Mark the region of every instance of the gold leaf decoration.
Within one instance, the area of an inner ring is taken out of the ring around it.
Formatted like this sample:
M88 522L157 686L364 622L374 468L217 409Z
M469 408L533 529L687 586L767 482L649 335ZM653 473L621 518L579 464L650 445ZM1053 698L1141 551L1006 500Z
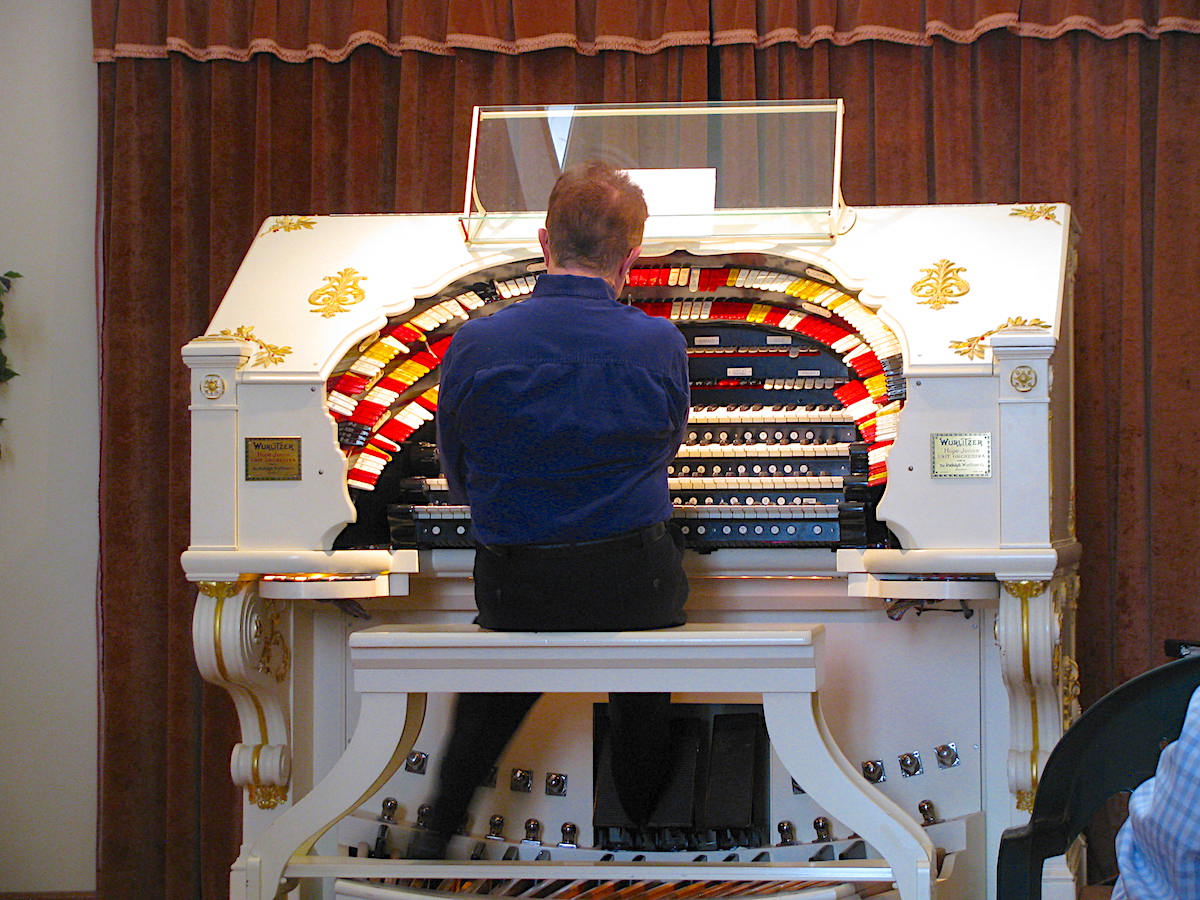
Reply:
M287 356L293 352L291 346L279 346L270 344L254 335L252 326L242 325L233 330L224 329L219 332L220 335L238 338L257 345L259 349L251 361L251 366L268 367L266 366L281 364Z
M1046 220L1062 225L1057 218L1057 206L1053 204L1032 205L1014 207L1010 212L1010 216L1024 217L1030 221Z
M247 786L248 797L249 801L261 809L273 809L287 799L287 787L283 786L251 784Z
M972 359L982 359L985 354L986 340L993 335L1005 329L1013 327L1034 327L1049 329L1050 325L1039 318L1035 318L1027 320L1023 317L1010 317L1005 323L980 335L961 341L950 341L949 346L957 355L966 356Z
M275 601L267 601L264 608L256 614L253 621L251 642L259 651L259 658L255 666L257 671L273 676L277 684L285 681L290 670L290 652L280 624L283 609L281 604Z
M275 217L265 233L288 232L314 228L316 221L314 217L307 216L284 215Z
M339 313L346 312L349 306L361 302L366 296L361 284L367 278L352 268L346 268L339 271L336 275L324 276L324 285L312 292L307 301L313 307L312 312L317 313L326 318L331 318Z
M921 269L926 276L912 284L911 292L914 296L925 298L918 302L929 306L938 311L947 305L958 303L956 298L966 295L970 290L970 284L960 276L965 271L965 267L956 265L947 259L941 259L933 266Z

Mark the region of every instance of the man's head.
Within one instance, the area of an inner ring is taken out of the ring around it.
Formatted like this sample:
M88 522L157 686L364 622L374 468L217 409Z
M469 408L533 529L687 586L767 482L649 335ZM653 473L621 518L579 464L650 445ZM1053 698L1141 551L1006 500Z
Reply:
M639 251L648 210L642 192L625 174L602 162L590 162L564 171L557 181L550 195L545 228L538 232L550 271L592 275L610 280L618 290Z

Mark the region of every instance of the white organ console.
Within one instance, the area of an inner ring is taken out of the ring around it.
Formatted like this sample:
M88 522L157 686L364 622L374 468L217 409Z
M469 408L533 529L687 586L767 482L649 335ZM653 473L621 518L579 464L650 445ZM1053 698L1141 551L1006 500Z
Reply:
M688 338L693 404L687 436L669 475L691 583L689 622L823 625L826 674L820 697L834 739L862 776L924 829L942 853L937 897L992 897L999 833L1026 818L1042 762L1077 710L1073 631L1079 551L1073 524L1071 291L1075 222L1063 203L844 209L836 198L836 140L828 200L721 208L660 214L653 192L644 250L621 297L650 315L670 318ZM358 713L347 646L350 633L375 624L470 623L473 614L469 510L448 504L432 446L440 356L460 323L526 297L540 270L537 206L503 216L479 210L489 114L506 127L515 171L527 178L533 145L512 138L529 111L480 110L465 215L274 216L265 221L207 331L182 350L192 375L192 538L182 566L198 588L193 637L201 674L231 693L242 726L230 773L245 790L245 846L317 784L342 753ZM832 860L847 868L875 851L801 791L763 737L760 711L744 697L677 692L682 771L672 807L648 834L630 831L593 763L605 750L592 713L604 695L545 695L502 760L452 849L456 857L586 859ZM399 773L317 842L324 855L400 854L430 795L447 720L446 699L431 695L423 728ZM524 870L503 888L520 896L728 896L772 889L787 897L868 897L871 885L695 881L671 887L533 879ZM703 113L707 129L730 112L789 127L796 118L840 124L840 103L662 109L656 123ZM464 879L426 880L415 886L333 878L301 885L300 896L397 898L468 890ZM1066 864L1047 870L1046 896L1075 896ZM642 107L602 107L607 124ZM735 163L713 166L720 185Z

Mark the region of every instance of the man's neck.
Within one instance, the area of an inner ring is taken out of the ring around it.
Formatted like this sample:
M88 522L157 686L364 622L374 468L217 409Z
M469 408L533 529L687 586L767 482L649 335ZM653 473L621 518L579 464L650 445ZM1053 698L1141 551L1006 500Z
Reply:
M547 269L547 274L556 275L571 275L583 277L598 278L605 281L613 288L615 293L618 290L611 276L606 274L587 269L574 267L569 267L549 266Z

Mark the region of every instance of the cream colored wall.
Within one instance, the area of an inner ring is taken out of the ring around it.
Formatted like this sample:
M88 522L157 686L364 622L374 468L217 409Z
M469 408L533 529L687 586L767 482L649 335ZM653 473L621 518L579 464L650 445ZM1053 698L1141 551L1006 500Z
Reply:
M96 863L97 677L95 594L97 547L98 396L94 256L96 177L96 69L91 60L91 9L86 0L0 0L0 271L17 270L24 276L5 301L6 352L18 376L0 388L0 587L0 892L93 891Z

